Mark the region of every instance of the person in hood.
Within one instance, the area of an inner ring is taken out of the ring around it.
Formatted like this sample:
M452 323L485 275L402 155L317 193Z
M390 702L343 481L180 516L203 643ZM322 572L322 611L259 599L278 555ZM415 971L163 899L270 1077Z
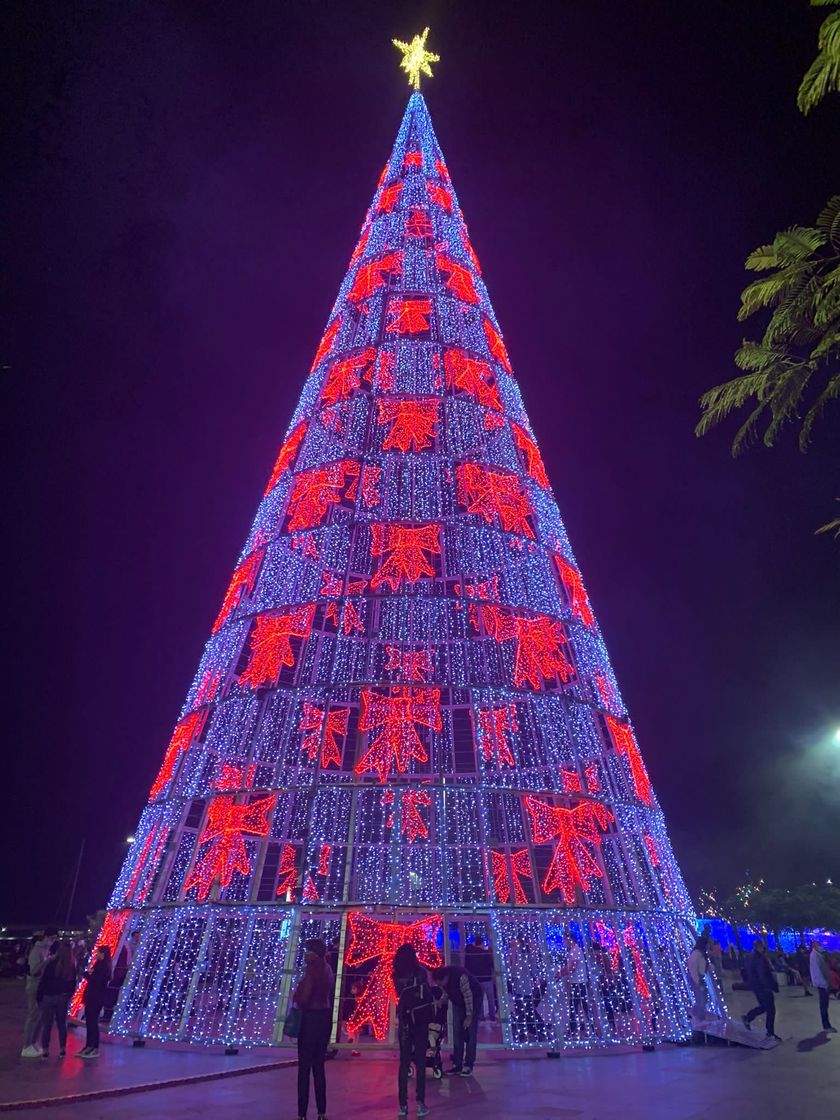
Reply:
M298 1040L298 1120L305 1120L309 1101L310 1072L314 1085L318 1120L326 1120L326 1086L325 1063L331 1029L334 976L326 961L327 945L318 937L305 941L305 972L294 994L293 1003L301 1011L302 1017Z

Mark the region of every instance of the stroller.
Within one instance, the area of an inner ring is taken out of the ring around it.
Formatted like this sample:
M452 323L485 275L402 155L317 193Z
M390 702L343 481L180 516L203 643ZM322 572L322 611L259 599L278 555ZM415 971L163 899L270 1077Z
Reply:
M425 1069L431 1069L434 1079L441 1079L443 1075L443 1061L441 1053L442 1044L446 1039L447 1005L446 1001L442 1000L443 992L439 987L433 987L431 992L436 1002L441 999L441 1005L435 1008L434 1016L429 1023L427 1045L425 1053ZM408 1076L413 1076L414 1071L410 1068Z

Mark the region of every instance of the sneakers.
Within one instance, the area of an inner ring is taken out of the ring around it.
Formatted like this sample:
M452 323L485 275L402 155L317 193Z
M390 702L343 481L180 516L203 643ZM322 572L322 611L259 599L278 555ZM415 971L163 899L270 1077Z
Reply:
M746 1015L741 1017L742 1023L746 1029L751 1031L751 1025L750 1021Z
M472 1075L472 1066L464 1066L460 1073L461 1077L467 1077Z
M428 1106L424 1103L419 1103L418 1106L417 1113L418 1117L425 1117L429 1114L429 1110Z
M32 1043L22 1049L20 1057L25 1058L38 1058L42 1056L42 1048L36 1043Z
M450 1076L459 1074L462 1072L462 1068L454 1065L448 1069L444 1071L447 1076Z
M774 1033L767 1033L765 1037L767 1041L768 1040L782 1041L783 1039L779 1036Z
M408 1116L408 1105L400 1105L397 1115L400 1118Z
M837 1033L837 1028L834 1027L830 1025L827 1027L823 1028L824 1031L828 1033Z
M79 1053L79 1057L83 1058L88 1059L98 1058L100 1056L98 1048L90 1048Z
M88 1056L90 1048L86 1046L77 1052L76 1056L80 1058L84 1058Z
M59 1058L63 1058L66 1057L66 1049L62 1048L63 1049L60 1049L58 1054Z

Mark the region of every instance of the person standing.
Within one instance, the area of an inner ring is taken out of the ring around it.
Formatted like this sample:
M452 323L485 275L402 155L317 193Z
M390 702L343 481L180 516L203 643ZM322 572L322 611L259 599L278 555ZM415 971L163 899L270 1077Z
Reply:
M707 958L712 964L713 973L719 984L721 993L725 992L723 961L723 955L721 943L716 938L711 938L708 943L707 954Z
M569 935L568 946L565 965L557 973L558 978L569 977L569 1016L567 1037L578 1036L584 1022L591 1029L591 1016L588 1000L588 971L585 957L581 946L575 938Z
M443 988L452 1007L453 1035L452 1067L446 1072L451 1075L459 1074L466 1077L471 1075L476 1058L478 1026L477 1014L483 994L480 983L466 970L458 966L448 966L432 970L431 978Z
M111 952L109 946L101 945L96 948L92 965L87 973L83 999L86 1033L85 1047L79 1052L78 1057L85 1059L99 1058L99 1044L100 1040L99 1021L106 999L111 979Z
M493 952L483 937L477 937L472 945L468 945L464 951L464 968L478 980L484 993L479 1008L478 1015L479 1019L484 1019L484 1001L487 1000L487 1017L491 1023L496 1023L496 983L494 977Z
M779 991L778 984L767 957L766 946L762 939L757 939L747 963L747 982L757 999L758 1005L741 1018L747 1030L751 1029L751 1022L762 1015L766 1015L766 1038L782 1041L775 1033L775 1002L774 993Z
M795 964L801 980L804 992L804 996L812 996L810 976L810 954L803 940L798 946L795 955Z
M836 1033L836 1029L831 1024L829 1018L829 998L831 986L829 967L824 955L822 943L816 939L812 939L809 965L810 979L813 987L817 990L822 1027L824 1031Z
M38 1004L38 987L52 947L57 937L57 928L49 927L32 942L26 956L26 980L25 984L26 1004L26 1015L24 1027L24 1042L20 1057L29 1058L39 1058L42 1052L38 1038L41 1026L41 1010Z
M68 1004L76 985L76 970L72 949L69 941L59 941L55 953L50 957L45 966L39 982L37 992L41 1010L41 1036L42 1058L48 1058L53 1021L56 1025L59 1041L59 1057L66 1056L67 1024L67 1014Z
M326 1120L326 1086L325 1063L331 1028L331 1011L334 983L334 977L326 961L327 946L323 940L314 937L304 942L306 970L293 996L293 1003L302 1013L298 1042L298 1070L297 1087L299 1120L305 1120L308 1107L310 1072L314 1085L318 1120Z
M692 1015L695 1020L700 1021L705 1017L706 1005L706 985L705 981L708 964L706 954L708 942L706 935L700 935L696 940L688 959L687 965L688 975L694 998L692 1009Z
M429 1110L425 1102L426 1070L425 1056L429 1040L429 1026L434 1016L436 1007L426 973L416 956L416 952L412 945L406 943L398 948L394 958L392 976L398 999L397 1008L398 1037L400 1061L398 1075L399 1118L408 1116L408 1078L412 1061L415 1068L415 1092L419 1118L428 1115Z

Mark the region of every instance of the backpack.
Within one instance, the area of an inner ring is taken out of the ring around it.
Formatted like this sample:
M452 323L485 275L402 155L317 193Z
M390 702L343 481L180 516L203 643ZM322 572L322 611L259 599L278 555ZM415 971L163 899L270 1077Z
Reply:
M409 1029L427 1027L432 1020L436 1009L432 993L428 984L423 980L419 979L404 988L399 998L397 1012L400 1023Z

